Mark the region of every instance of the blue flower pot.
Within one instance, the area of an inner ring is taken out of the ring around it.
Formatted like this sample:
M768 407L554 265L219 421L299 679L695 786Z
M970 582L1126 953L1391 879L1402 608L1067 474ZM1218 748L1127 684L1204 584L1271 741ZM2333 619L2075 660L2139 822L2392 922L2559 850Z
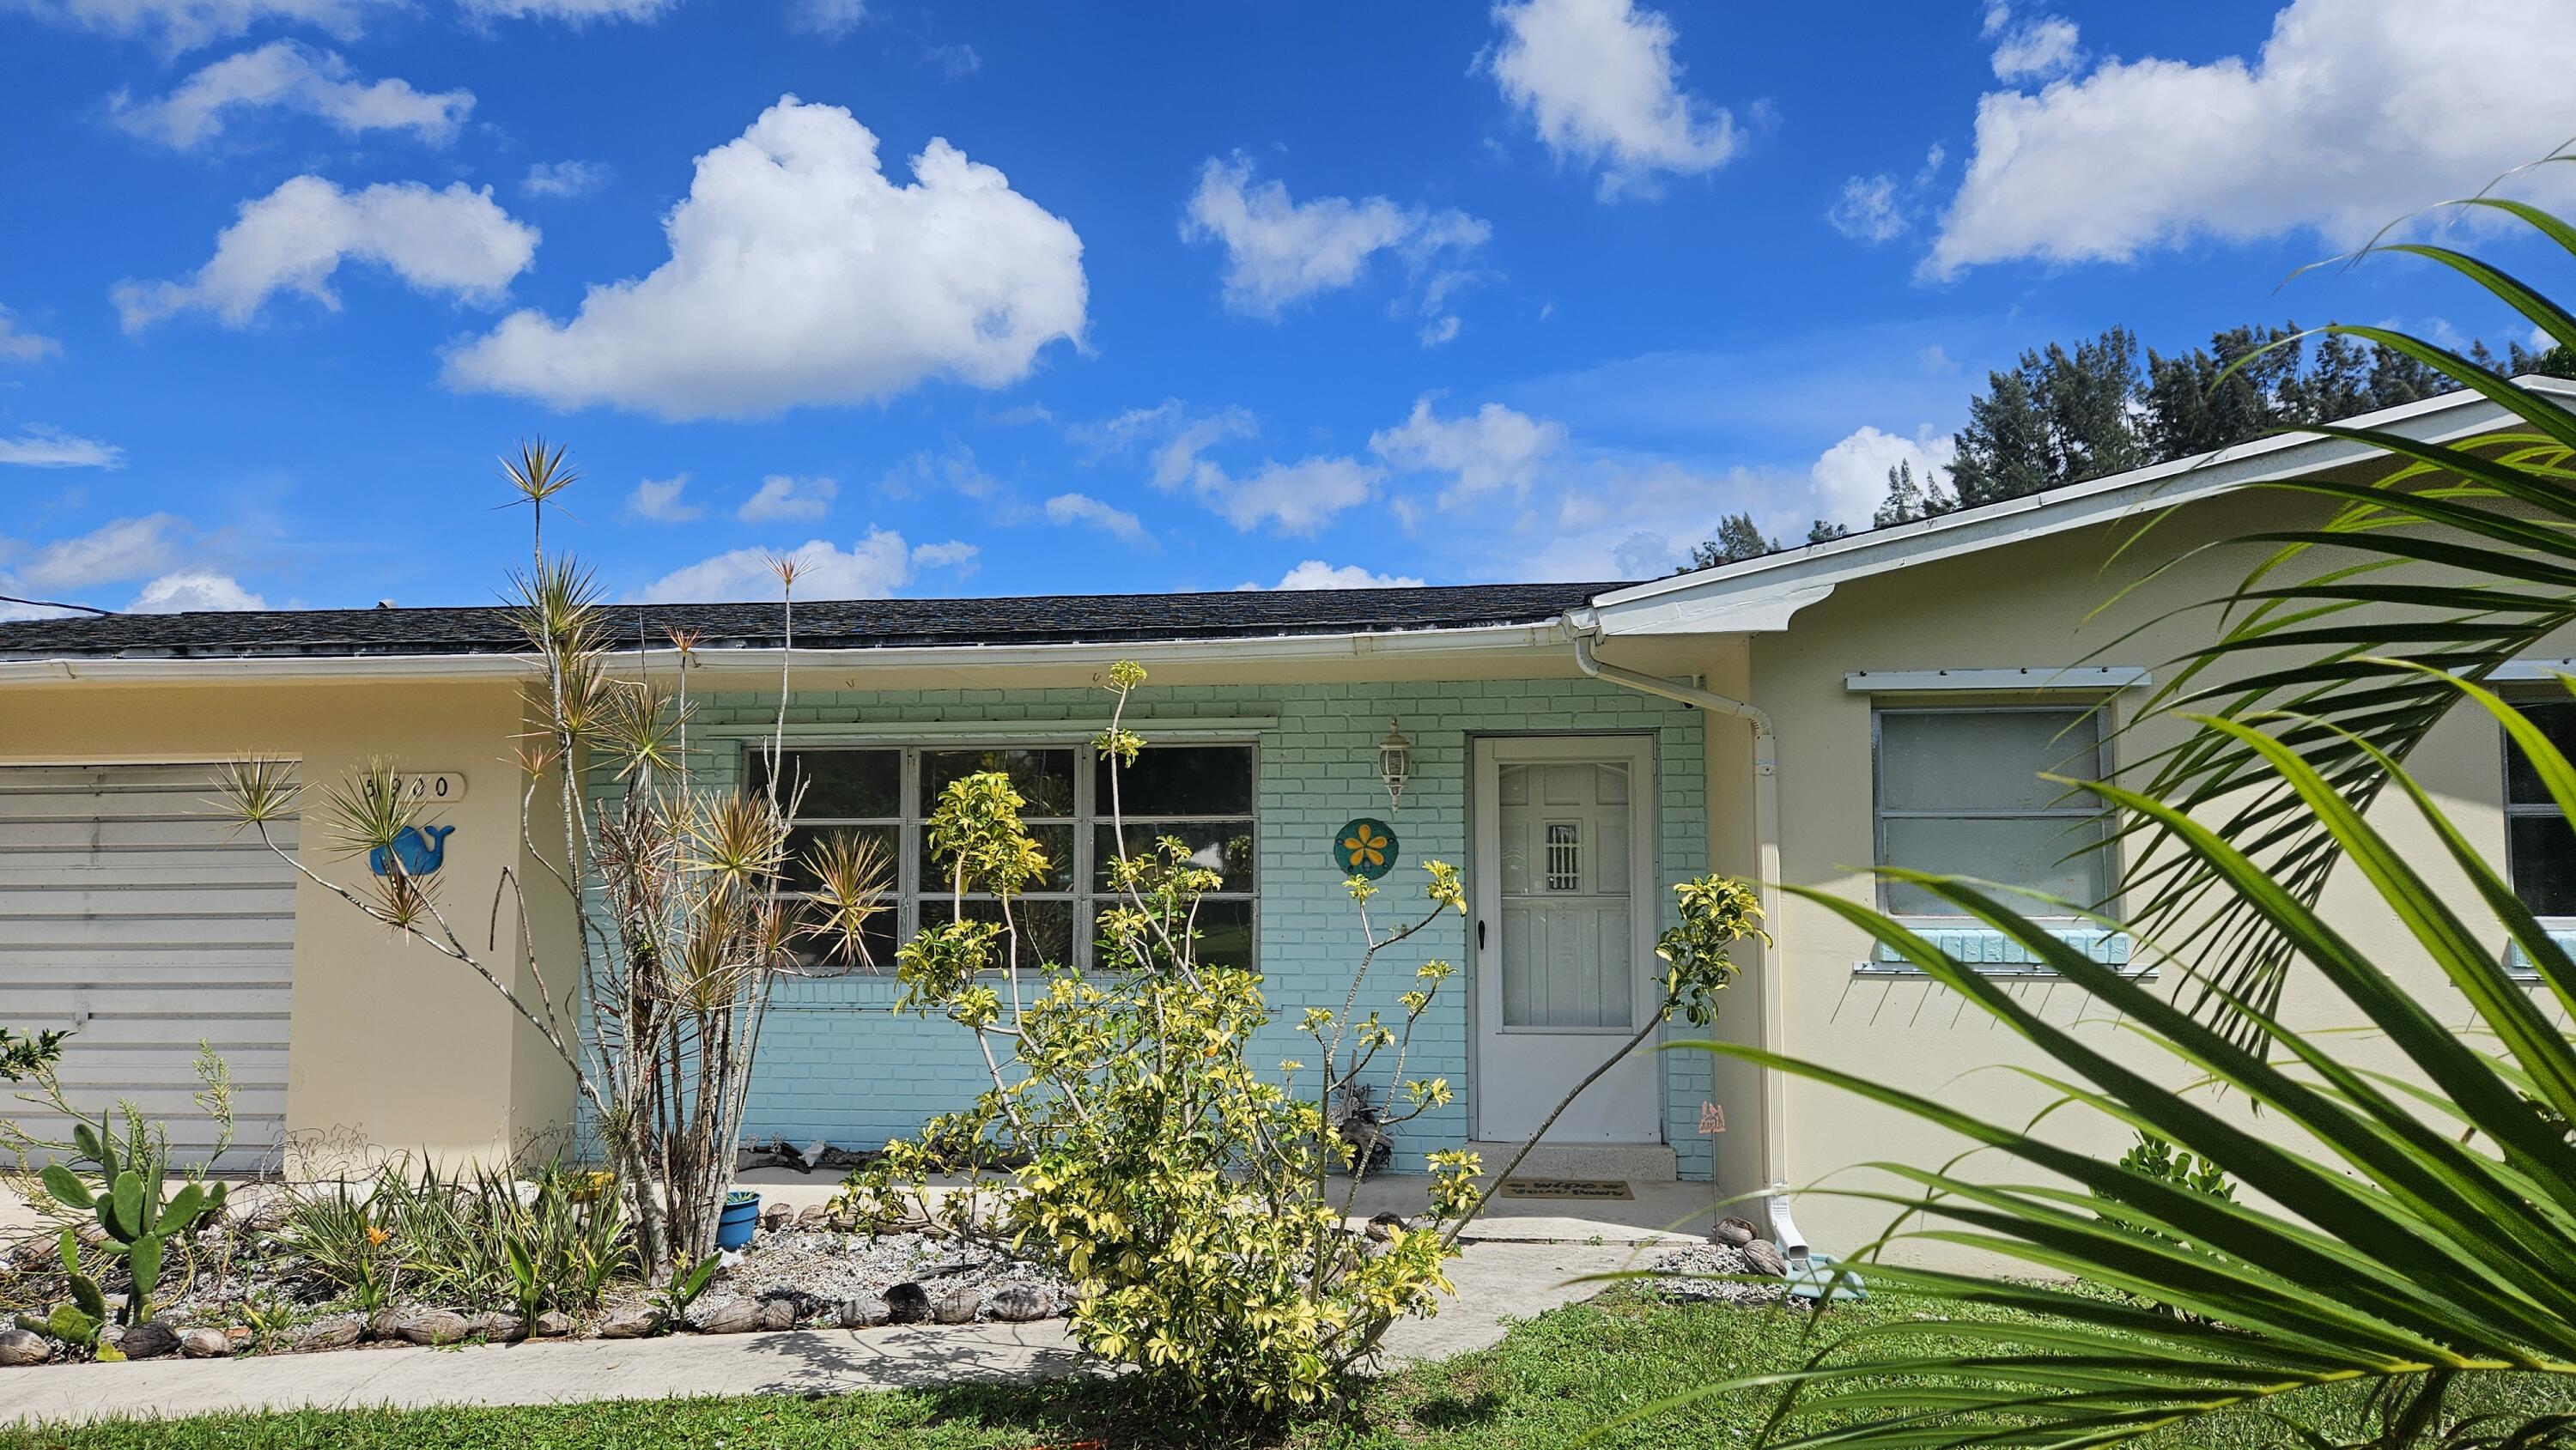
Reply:
M747 1190L734 1190L728 1194L720 1216L716 1242L719 1249L738 1250L750 1244L757 1227L760 1210L760 1199L758 1193Z

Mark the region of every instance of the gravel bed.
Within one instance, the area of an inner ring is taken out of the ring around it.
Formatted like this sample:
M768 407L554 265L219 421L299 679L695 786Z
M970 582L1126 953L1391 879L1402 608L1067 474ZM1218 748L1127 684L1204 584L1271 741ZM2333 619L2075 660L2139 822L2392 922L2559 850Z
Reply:
M1779 1302L1786 1292L1786 1283L1776 1279L1753 1282L1740 1282L1712 1276L1752 1273L1741 1249L1720 1243L1707 1243L1665 1252L1652 1261L1651 1292L1674 1302L1720 1302L1738 1305L1761 1305Z

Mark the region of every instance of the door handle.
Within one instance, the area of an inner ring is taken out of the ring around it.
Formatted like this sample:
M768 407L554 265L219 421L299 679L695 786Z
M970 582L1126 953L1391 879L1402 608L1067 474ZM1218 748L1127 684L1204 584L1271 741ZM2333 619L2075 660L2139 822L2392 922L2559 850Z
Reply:
M1485 949L1487 928L1485 920L1479 919L1476 924L1477 948L1480 952Z

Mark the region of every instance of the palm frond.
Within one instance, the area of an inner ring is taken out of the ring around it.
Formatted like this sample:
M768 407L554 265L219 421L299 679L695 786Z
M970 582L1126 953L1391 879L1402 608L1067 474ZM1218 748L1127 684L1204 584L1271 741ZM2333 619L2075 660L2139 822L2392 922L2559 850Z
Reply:
M2502 407L2511 423L2477 439L2432 442L2397 429L2318 425L2303 431L2380 450L2396 462L2377 480L2306 477L2256 486L2310 497L2331 506L2323 524L2233 539L2266 551L2230 596L2213 604L2225 623L2217 640L2184 656L2141 715L2204 714L2229 723L2289 712L2312 720L2273 735L2356 806L2366 808L2461 695L2439 675L2481 680L2576 621L2576 397L2499 375L2464 355L2388 328L2338 324L2314 331L2369 342L2424 364ZM2211 909L2214 881L2202 860L2152 819L2127 818L2117 836L2132 848L2122 887L2142 926L2161 931L2177 951L2203 963L2193 1006L2245 1044L2258 1040L2250 1017L2227 1003L2273 1008L2292 949L2242 900ZM2343 853L2285 780L2260 771L2252 745L2228 731L2205 727L2129 767L2151 795L2212 819L2299 899L2314 902ZM2576 350L2576 317L2507 271L2450 248L2405 241L2374 246L2445 267L2512 309L2560 346ZM2575 256L2576 228L2523 203L2483 197L2460 204L2525 226Z
M2508 971L2498 946L2514 941L2562 1002L2576 990L2573 964L2469 839L2387 753L2323 720L2208 717L2196 722L2245 757L2239 783L2293 800L2401 925L2408 949L2431 961L2470 1004L2472 1030L2449 1026L2386 966L2386 942L2356 939L2253 855L2179 805L2112 781L2070 784L2165 835L2222 904L2253 921L2404 1064L2397 1072L2358 1068L2343 1030L2302 1031L2218 982L2206 990L2256 1032L2251 1044L2114 966L2095 962L1991 886L1930 873L1888 873L2017 942L2100 1009L2192 1069L2190 1086L2028 1006L2010 989L1889 916L1818 891L1800 893L1863 929L2054 1063L2064 1106L2153 1134L2225 1167L2249 1192L2244 1201L2212 1195L2067 1147L2062 1133L1995 1122L1872 1076L1717 1042L1689 1045L1834 1087L1966 1141L1973 1153L1941 1169L1878 1163L1875 1186L1841 1190L1904 1215L1856 1267L1880 1287L2041 1317L2032 1322L1964 1323L1933 1315L1831 1340L1794 1370L1693 1392L1782 1391L1768 1444L1791 1446L2109 1445L2223 1412L2276 1415L2308 1444L2332 1444L2300 1420L2303 1389L2370 1384L2374 1445L2566 1444L2564 1416L2495 1423L2456 1410L2453 1390L2501 1374L2562 1375L2576 1404L2576 1137L2576 1050ZM2364 758L2440 844L2439 860L2412 859L2292 740L2331 737ZM2508 703L2473 682L2381 663L2373 667L2491 712L2530 754L2553 795L2576 809L2576 768ZM1889 1262L1886 1250L1911 1241L1959 1246L2081 1283L1989 1279ZM2466 896L2435 885L2434 868L2467 880Z

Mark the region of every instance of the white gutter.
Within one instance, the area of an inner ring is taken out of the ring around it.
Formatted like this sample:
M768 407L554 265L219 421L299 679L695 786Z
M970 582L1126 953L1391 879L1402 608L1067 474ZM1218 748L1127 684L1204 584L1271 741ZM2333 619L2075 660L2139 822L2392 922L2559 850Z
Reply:
M1773 1055L1785 1055L1785 973L1776 934L1780 929L1779 799L1776 731L1770 715L1751 704L1706 690L1600 662L1593 651L1599 624L1571 610L1564 618L1579 669L1592 678L1718 714L1745 719L1752 732L1757 870L1756 886L1765 924L1775 936L1762 955L1766 970L1760 996L1759 1047ZM1762 1174L1768 1185L1765 1207L1773 1242L1787 1259L1805 1261L1810 1251L1791 1218L1786 1161L1787 1112L1785 1075L1774 1068L1762 1072Z
M1109 643L860 647L782 651L766 647L700 647L690 657L693 676L734 672L825 671L877 668L999 669L1044 666L1106 666L1123 659L1265 663L1347 660L1377 656L1405 657L1472 656L1541 650L1563 643L1560 623L1423 630ZM90 656L0 660L0 684L86 681L105 684L289 680L522 678L535 668L534 657L515 653L459 653L428 655L279 655L250 657ZM677 670L677 650L609 651L612 669L662 672Z

